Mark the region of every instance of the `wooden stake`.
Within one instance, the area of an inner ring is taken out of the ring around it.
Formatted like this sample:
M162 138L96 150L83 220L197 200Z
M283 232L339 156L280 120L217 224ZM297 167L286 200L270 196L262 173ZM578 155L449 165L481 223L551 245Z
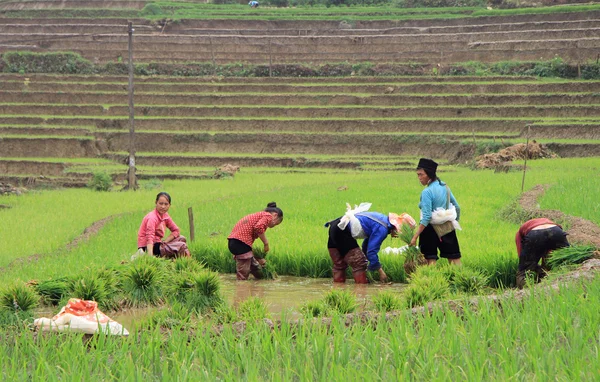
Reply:
M132 22L128 22L128 40L129 70L129 81L128 85L129 101L129 139L128 182L127 189L132 190L137 189L135 161L135 140L134 117L134 89L133 78L134 74L133 63L133 34L134 30L132 26Z
M194 222L193 212L192 207L189 207L188 210L189 223L190 231L190 237L189 235L190 242L194 241L195 237L195 233Z
M530 125L527 125L527 132L526 143L525 156L525 160L524 164L522 182L521 193L523 193L524 189L524 183L525 181L527 160L529 153L528 147L530 131Z

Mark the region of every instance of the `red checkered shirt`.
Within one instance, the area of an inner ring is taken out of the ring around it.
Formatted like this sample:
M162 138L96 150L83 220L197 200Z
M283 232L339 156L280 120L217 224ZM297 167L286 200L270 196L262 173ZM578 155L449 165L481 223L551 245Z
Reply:
M248 215L237 222L228 238L229 239L236 239L252 247L253 243L259 236L265 232L268 227L268 225L273 219L273 215L268 212L263 211Z

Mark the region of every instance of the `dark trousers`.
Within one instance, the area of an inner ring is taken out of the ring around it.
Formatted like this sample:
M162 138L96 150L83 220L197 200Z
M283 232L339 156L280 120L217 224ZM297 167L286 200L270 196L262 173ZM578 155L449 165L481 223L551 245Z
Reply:
M546 276L546 271L539 263L540 259L546 258L549 252L556 249L570 246L566 236L567 234L558 226L537 230L532 230L523 237L517 274L517 287L522 288L525 284L527 272L532 272L537 283L542 278Z
M333 265L332 269L334 282L345 282L346 278L346 269L350 265L355 283L363 284L368 282L366 272L368 262L366 257L355 239L352 237L349 224L343 231L337 225L340 220L339 218L329 223L329 229L328 248Z

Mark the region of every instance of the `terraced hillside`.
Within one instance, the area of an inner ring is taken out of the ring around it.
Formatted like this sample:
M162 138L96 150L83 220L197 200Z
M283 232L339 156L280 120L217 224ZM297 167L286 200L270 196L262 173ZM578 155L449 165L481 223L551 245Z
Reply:
M233 19L228 10L216 8L209 14L212 19L152 20L133 18L135 30L135 62L181 63L186 62L210 62L218 64L241 62L257 64L299 63L364 62L380 63L395 62L446 65L458 62L473 61L492 62L510 60L548 60L558 56L572 63L582 63L596 59L600 50L600 11L444 19L404 20L354 20L350 22L337 20L308 20L303 16L289 20L261 20ZM25 18L9 17L0 18L0 53L11 51L29 51L40 52L73 51L95 63L118 62L127 58L127 18L60 18L60 11L47 18ZM137 6L135 2L120 2ZM14 4L4 2L4 7Z
M485 146L523 142L529 130L530 137L549 144L550 148L562 156L600 156L599 81L546 81L524 77L474 77L314 78L185 78L153 77L137 79L135 98L137 166L142 177L196 177L225 163L255 167L398 169L413 167L406 157L425 155L452 162L465 162ZM97 167L124 176L129 139L126 77L94 76L2 75L0 97L0 143L2 150L0 165L5 180L24 183L36 178L38 182L53 181L75 185L85 183Z

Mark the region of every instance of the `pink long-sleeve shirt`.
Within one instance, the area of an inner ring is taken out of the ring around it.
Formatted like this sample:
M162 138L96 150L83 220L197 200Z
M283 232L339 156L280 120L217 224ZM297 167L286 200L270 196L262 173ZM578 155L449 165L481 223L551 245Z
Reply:
M169 229L176 239L180 234L180 229L166 212L161 216L156 209L146 215L142 221L141 225L138 232L138 248L147 246L161 241L165 235L165 227Z

